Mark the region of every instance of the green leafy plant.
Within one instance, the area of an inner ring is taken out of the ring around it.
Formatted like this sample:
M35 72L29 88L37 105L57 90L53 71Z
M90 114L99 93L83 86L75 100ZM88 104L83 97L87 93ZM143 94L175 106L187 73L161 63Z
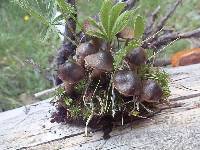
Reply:
M48 0L50 1L42 0L30 0L32 1L26 0L13 0L14 3L18 5L36 19L40 22L46 26L46 31L45 29L44 35L51 33L63 34L56 28L56 25L64 25L68 18L72 18L76 21L79 26L80 24L74 16L74 15L76 12L73 6L72 6L64 1L66 0ZM57 16L56 17L56 13L59 11L62 13ZM46 9L41 9L42 5L46 7ZM62 21L65 20L65 22Z
M134 34L135 38L140 39L141 39L142 35L143 35L145 26L143 17L139 16L137 16L137 17L134 24Z
M134 15L136 15L135 10L126 11L122 12L126 6L124 2L120 2L114 5L112 1L110 0L105 0L102 5L100 12L99 19L100 17L100 22L98 22L91 18L89 18L89 21L94 28L91 30L87 31L87 35L88 34L95 37L105 39L108 43L112 43L118 33L124 29L130 23L128 22L133 22ZM131 49L138 47L140 44L142 36L144 32L144 18L139 15L138 15L135 20L135 21L132 25L131 23L132 28L134 31L134 39L128 42L127 46L122 47L115 55L114 59L114 63L115 69L120 67L121 64L123 59Z
M132 49L137 47L140 46L142 41L141 41L143 33L144 33L144 21L143 17L142 17L138 15L136 18L136 19L133 25L132 24L134 31L134 39L132 39L132 40L128 42L127 46L124 47L118 51L117 52L115 55L114 59L114 63L115 69L120 68L120 64L121 65L124 58Z
M89 20L91 24L95 27L95 30L91 30L87 32L87 34L100 38L102 38L108 41L109 42L113 42L111 41L115 38L116 34L123 30L127 25L129 21L130 17L133 13L134 12L133 10L127 11L122 12L126 6L125 3L121 2L114 5L113 6L113 2L110 0L105 0L103 3L101 8L99 18L100 16L100 22L96 22L94 19L90 18Z
M51 26L53 24L50 22L54 21L52 19L55 14L56 9L54 8L56 8L54 0L44 1L45 0L40 1L36 0L31 1L25 0L13 0L14 3L17 4L26 11L32 16L42 23L47 26ZM46 7L47 5L48 7L48 9L43 10L41 9L42 5Z

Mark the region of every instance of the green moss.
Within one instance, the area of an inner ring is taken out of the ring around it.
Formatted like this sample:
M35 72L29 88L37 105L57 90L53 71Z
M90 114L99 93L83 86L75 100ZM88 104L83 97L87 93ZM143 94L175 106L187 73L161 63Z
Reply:
M84 89L86 85L86 81L85 80L82 80L75 86L75 90L79 93L81 93Z
M144 65L140 67L138 71L139 75L140 76L142 80L147 80L149 79L157 81L157 82L161 87L163 91L163 99L167 99L170 95L169 84L169 74L165 72L165 71L158 68L152 67L150 66L152 65Z

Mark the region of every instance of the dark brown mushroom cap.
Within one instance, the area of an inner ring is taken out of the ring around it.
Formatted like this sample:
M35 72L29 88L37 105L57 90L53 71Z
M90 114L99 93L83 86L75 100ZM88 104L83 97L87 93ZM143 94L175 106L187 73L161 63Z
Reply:
M122 70L115 73L114 78L114 82L113 80L115 88L122 94L126 96L128 96L139 95L141 90L141 82L137 75L131 71Z
M161 88L157 82L153 80L148 80L144 82L142 92L141 98L143 101L152 102L157 102L162 98L163 92Z
M113 58L110 52L104 51L100 51L94 54L89 55L85 57L85 61L88 66L93 68L96 69L107 72L109 72L113 70Z
M138 66L145 63L146 59L146 53L145 49L144 49L140 47L138 48L133 49L130 53L129 52L125 58L126 61L131 64Z
M133 39L134 37L134 32L133 28L129 27L124 28L121 32L120 31L117 35L118 38L127 39Z
M96 48L96 49L101 50L106 50L107 48L107 44L104 40L94 37L92 37L91 42Z
M70 62L66 62L65 64L59 66L58 72L58 76L63 82L67 82L71 84L73 84L79 82L84 76L84 69L79 65L75 63Z
M92 43L88 42L84 43L83 43L78 46L76 50L76 56L79 57L83 58L83 59L87 56L91 54L93 54L97 52L99 50L97 49L96 49L94 45Z

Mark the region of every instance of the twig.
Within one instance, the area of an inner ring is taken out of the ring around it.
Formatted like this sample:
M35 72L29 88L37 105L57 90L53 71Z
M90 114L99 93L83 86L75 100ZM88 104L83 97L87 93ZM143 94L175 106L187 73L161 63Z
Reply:
M148 47L149 44L150 46L151 42L155 41L156 37L160 34L163 29L162 27L162 29L158 31L152 35L148 37L143 37L144 39L141 43L142 47Z
M46 96L54 92L59 88L64 86L64 83L62 83L62 84L53 88L42 91L34 94L34 97L37 98L38 98L42 96Z
M148 62L149 61L156 58L157 55L161 52L168 46L172 44L176 41L178 40L178 38L174 40L164 47L155 53L155 54L148 58Z
M181 39L192 38L192 37L199 38L200 36L200 28L199 28L197 29L196 29L192 31L181 33L177 32L173 32L168 34L165 34L159 37L153 41L152 40L151 44L147 44L145 41L142 47L146 48L159 49L168 44L172 42L173 41Z
M129 10L133 8L139 0L127 0L125 1L126 5L125 10ZM115 3L122 2L125 0L115 0Z
M196 38L200 38L200 28L198 28L195 30L183 33L180 33L179 36L181 38L193 38L191 37Z
M64 53L68 53L72 54L75 50L77 44L74 41L76 40L75 36L76 30L76 23L77 13L73 14L72 15L72 16L66 20L65 27L64 40L60 48L56 57L55 56L54 64L57 69L60 66L58 65L64 64L66 60L67 60L69 56L63 55ZM66 2L67 3L68 3L76 9L76 0L65 0ZM56 83L54 84L58 85L62 83L62 82L55 74L55 79Z
M145 29L145 31L143 39L147 39L142 43L142 47L146 49L152 49L156 52L163 47L174 41L182 39L191 38L199 38L200 36L200 28L196 29L192 31L182 33L178 32L174 32L173 30L166 30L166 31L163 29L166 22L173 14L182 1L183 0L177 0L171 7L171 8L159 22L157 26L155 26L153 25L155 21L154 21L159 10L159 7L157 7L155 11L150 15L148 19L148 23ZM161 30L162 28L162 34L156 34ZM150 39L148 38L149 36L151 37ZM150 35L155 35L153 36Z
M155 20L160 9L160 6L159 6L153 11L155 12L151 13L147 19L147 23L148 22L146 27L145 28L144 37L142 38L146 39L147 36L148 38L149 34L150 36L153 30L153 26L155 22Z
M171 58L159 59L157 58L154 60L154 64L152 64L156 67L166 66L171 64Z
M153 111L148 108L143 104L141 102L137 102L149 113L153 113Z
M67 43L69 42L70 44L70 41L67 41L69 40L65 38L68 37L73 40L75 41L75 34L74 34L76 30L76 21L75 21L77 17L77 14L73 14L73 16L67 19L65 26L65 34L64 32L65 36L64 41L62 42ZM76 11L76 1L74 0L66 0L66 3L68 3L75 8Z
M172 9L169 9L169 10L166 14L160 21L157 26L155 30L155 32L159 31L162 27L163 29L163 27L168 19L172 16L176 9L182 1L183 0L177 0L174 4L174 5L170 7Z
M71 39L69 36L67 36L59 31L58 30L59 34L60 34L66 39L73 44L73 45L78 46L78 42L77 44L76 41Z
M126 3L127 5L125 9L128 10L132 9L136 4L138 1L139 0L127 0Z

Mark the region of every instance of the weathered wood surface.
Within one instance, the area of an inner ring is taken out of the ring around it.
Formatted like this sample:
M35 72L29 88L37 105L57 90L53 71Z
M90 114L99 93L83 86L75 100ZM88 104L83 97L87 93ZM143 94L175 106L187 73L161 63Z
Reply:
M102 133L99 131L91 134L91 137L84 137L84 127L78 127L67 125L59 125L55 123L53 124L49 122L50 112L54 109L49 103L50 99L34 104L5 112L0 113L0 150L13 149L48 150L65 149L69 150L98 149L121 149L125 150L132 149L150 150L154 149L157 150L161 149L174 150L187 150L191 149L196 150L200 150L200 64L196 65L166 69L170 74L172 82L171 87L172 95L170 98L173 108L163 110L152 118L152 120L147 119L145 120L139 120L131 124L115 129L111 134L111 138L106 141L102 139Z

